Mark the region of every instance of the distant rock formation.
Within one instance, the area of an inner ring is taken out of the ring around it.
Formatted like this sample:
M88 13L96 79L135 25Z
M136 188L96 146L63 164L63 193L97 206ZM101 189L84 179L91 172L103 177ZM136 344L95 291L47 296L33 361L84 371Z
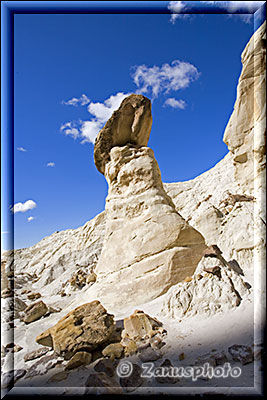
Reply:
M129 305L151 300L167 291L170 286L182 280L189 274L193 273L202 255L205 244L203 236L189 225L177 212L171 199L166 193L162 184L160 171L152 150L148 147L140 146L143 137L147 143L151 125L149 100L139 95L131 95L123 101L118 111L111 118L106 125L108 129L100 131L96 142L99 148L104 148L110 134L114 143L121 141L116 138L124 137L128 144L124 146L113 146L105 157L105 176L109 185L109 191L106 200L106 226L105 237L101 254L95 270L97 276L97 280L95 289L99 288L98 297L107 304L119 306L122 302ZM140 139L131 136L132 128L135 124L131 121L137 122ZM132 110L128 119L128 105L133 103L142 105ZM144 114L144 102L149 115ZM118 126L118 120L125 122Z

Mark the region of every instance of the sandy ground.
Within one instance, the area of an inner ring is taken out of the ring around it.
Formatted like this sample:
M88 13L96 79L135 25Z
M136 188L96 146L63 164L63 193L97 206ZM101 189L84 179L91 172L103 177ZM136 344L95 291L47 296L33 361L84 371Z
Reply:
M181 320L170 319L162 316L160 311L164 296L146 304L139 305L138 309L158 318L168 332L164 340L166 344L160 350L162 357L153 363L153 367L159 366L166 358L170 359L174 367L186 367L194 365L197 357L217 351L224 351L227 355L232 368L237 367L241 369L241 375L237 378L232 377L207 379L199 378L194 380L190 377L180 378L179 383L166 385L158 384L154 378L147 378L143 385L132 392L138 394L197 394L211 392L226 394L256 394L262 391L262 380L261 361L255 361L246 365L234 362L227 351L229 346L239 344L252 346L261 344L263 340L259 327L259 313L255 312L253 304L249 299L242 302L240 306L230 312L217 314L212 316L201 315ZM55 324L60 318L66 314L66 306L70 304L76 293L69 297L51 296L43 299L46 303L61 306L64 311L53 314L27 325L17 319L15 321L14 338L11 331L2 330L2 345L13 341L24 348L14 355L14 368L12 364L13 358L12 352L8 354L2 367L3 372L13 369L25 368L24 354L41 347L35 341L35 337L46 329ZM66 380L56 383L48 383L49 378L56 373L64 370L64 362L62 366L57 366L44 375L25 379L21 378L9 393L13 395L23 393L34 394L51 394L55 395L68 394L82 394L84 390L84 384L94 364L70 371ZM118 324L122 323L123 318L130 315L137 307L132 307L122 313L115 313L115 318ZM135 355L126 359L141 366L140 359ZM8 300L3 298L2 310L8 307ZM27 362L27 368L37 361L38 360ZM178 356L184 352L184 358L181 362Z

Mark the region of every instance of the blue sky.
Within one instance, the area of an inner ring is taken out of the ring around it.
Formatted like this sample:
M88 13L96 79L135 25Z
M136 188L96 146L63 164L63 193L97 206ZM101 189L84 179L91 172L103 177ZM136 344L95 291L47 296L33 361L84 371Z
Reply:
M28 247L56 231L79 227L104 209L107 186L104 176L97 171L93 159L93 142L96 134L127 94L142 93L152 100L153 125L148 145L154 150L164 182L182 181L194 178L216 164L228 151L222 140L225 127L233 109L238 79L241 69L240 55L254 31L254 19L248 15L198 14L142 14L68 14L16 14L14 22L14 83L15 89L14 154L15 196L12 210L4 210L2 233L3 249L8 247L8 231L7 218L13 211L15 223L15 248ZM186 10L190 2L161 2L172 11Z

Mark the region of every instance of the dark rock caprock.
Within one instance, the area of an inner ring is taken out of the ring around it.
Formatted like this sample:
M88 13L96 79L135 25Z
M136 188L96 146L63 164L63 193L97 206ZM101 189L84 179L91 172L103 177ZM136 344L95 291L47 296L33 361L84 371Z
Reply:
M105 171L105 165L109 158L109 153L112 147L117 146L122 146L128 144L147 146L152 125L151 104L150 100L142 95L132 94L123 100L118 110L114 111L111 117L97 136L94 148L94 161L97 168L103 175Z

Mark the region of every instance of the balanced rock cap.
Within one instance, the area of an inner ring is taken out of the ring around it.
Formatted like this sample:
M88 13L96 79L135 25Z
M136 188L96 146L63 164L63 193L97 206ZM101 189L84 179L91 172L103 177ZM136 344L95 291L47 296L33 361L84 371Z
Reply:
M152 125L151 104L150 100L142 95L132 94L123 100L118 110L114 111L112 115L103 128L99 132L95 142L94 153L94 161L97 168L103 175L105 172L105 166L109 159L109 154L112 147L130 144L142 146L147 146Z

